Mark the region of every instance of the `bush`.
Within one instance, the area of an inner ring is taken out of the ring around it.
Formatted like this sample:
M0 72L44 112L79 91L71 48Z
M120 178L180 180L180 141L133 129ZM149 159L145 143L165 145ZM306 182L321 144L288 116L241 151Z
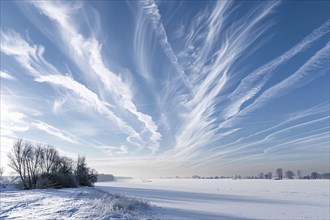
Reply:
M37 181L36 188L74 188L78 186L74 175L62 173L45 173L40 176Z
M112 215L115 212L128 213L146 211L150 209L150 205L148 202L134 198L131 198L117 194L110 194L102 192L103 196L101 196L94 200L94 203L99 210L96 212L98 212L100 217L104 217L110 214Z

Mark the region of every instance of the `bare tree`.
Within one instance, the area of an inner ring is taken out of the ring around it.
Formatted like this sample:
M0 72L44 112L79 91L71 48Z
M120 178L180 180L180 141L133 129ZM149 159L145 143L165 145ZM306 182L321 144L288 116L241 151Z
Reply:
M295 175L293 171L289 170L285 172L286 177L289 179L293 179L293 178Z
M272 172L268 172L268 179L272 179Z
M26 174L27 179L28 189L31 189L33 185L33 172L35 156L34 153L34 149L31 143L24 143L23 146L23 155L22 159L24 166L27 176Z
M77 183L82 186L92 186L97 179L97 172L94 170L87 167L85 157L78 157L77 165L75 170L76 161L64 156L61 157L56 149L49 145L47 147L40 145L36 145L26 142L23 143L22 140L18 140L14 145L11 152L8 155L9 161L9 165L18 175L23 185L24 189L30 189L38 187L42 188L55 187L77 187Z
M302 178L302 174L300 170L297 170L297 175L300 180Z
M278 168L276 171L276 173L278 177L278 179L283 179L283 172L282 168Z
M42 164L44 153L44 149L41 145L37 145L37 147L33 148L32 146L32 154L33 154L31 158L30 169L32 183L33 187L35 187L38 177L42 172Z
M35 188L36 182L42 171L42 166L41 166L43 159L44 149L40 144L35 147L29 143L23 143L22 140L18 140L14 145L12 151L8 156L9 160L9 166L19 175L23 185L24 189L28 189Z
M87 181L87 176L88 170L85 158L86 157L82 157L78 156L76 170L75 169L75 173L77 180L78 184L81 185L86 185Z
M90 170L88 178L92 186L93 186L96 181L97 183L98 175L98 174L96 170L94 169L90 169Z
M47 146L44 150L43 162L43 166L44 172L48 173L57 171L56 170L56 166L59 159L59 155L57 150L52 146L51 145L47 145Z
M97 178L97 173L94 169L90 169L87 165L85 157L82 157L78 156L77 164L75 172L77 181L80 186L93 186L94 182L96 182Z
M70 158L63 156L58 158L58 164L59 168L58 172L60 172L66 174L73 174L74 170L74 166L75 162Z
M265 178L264 177L264 175L261 171L261 174L260 172L258 178L261 179Z
M21 139L19 139L14 145L12 149L12 152L8 154L9 162L8 166L12 168L19 176L25 189L28 189L28 186L26 182L27 178L26 173L26 168L24 159L25 151L23 144Z
M316 172L312 172L311 175L312 180L313 179L317 179L320 178L320 174Z

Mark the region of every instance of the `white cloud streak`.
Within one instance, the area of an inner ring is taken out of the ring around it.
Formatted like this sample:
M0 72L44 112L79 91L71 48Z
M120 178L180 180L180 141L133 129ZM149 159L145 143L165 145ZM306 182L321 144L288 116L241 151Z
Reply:
M71 78L67 76L57 75L50 75L46 76L40 76L34 80L38 82L46 82L58 86L62 87L75 93L84 104L91 107L95 107L96 110L101 113L106 114L108 118L117 124L121 130L123 132L128 135L127 141L138 146L140 149L142 145L143 147L144 142L138 133L134 129L129 126L112 112L112 111L108 109L106 103L100 100L97 95L88 89L83 85L75 81Z
M161 20L161 16L158 9L157 5L154 0L144 0L140 2L143 6L147 15L150 19L152 21L152 25L159 40L164 52L169 60L176 70L177 73L181 79L185 86L191 88L191 84L188 79L181 65L179 64L178 59L173 50L172 47L168 41L167 35L165 29Z
M158 127L152 118L152 117L137 110L137 108L133 102L133 95L128 85L124 83L122 79L108 68L106 66L103 61L103 58L101 54L101 45L96 38L92 37L87 39L83 35L79 33L75 24L72 20L71 15L75 13L75 11L79 9L79 6L67 4L61 4L49 2L38 2L33 4L44 14L58 23L60 33L66 42L69 42L67 46L72 49L77 64L84 63L88 63L88 69L82 71L89 76L91 70L97 75L106 88L115 99L118 105L124 108L137 117L137 119L144 124L149 133L149 141L145 140L149 149L154 153L158 151L159 147L159 142L161 139L161 134L157 131ZM119 127L123 127L121 120L115 120L119 123ZM133 137L129 137L129 140L133 140ZM135 133L134 137L137 138Z
M273 131L272 133L268 134L260 139L249 141L251 142L249 144L246 140L242 144L232 143L228 146L225 147L229 150L222 150L221 152L213 154L207 158L203 158L207 161L218 160L222 157L228 157L236 153L241 153L250 149L257 149L261 146L267 146L274 145L271 147L269 147L263 150L265 155L269 150L277 148L279 146L290 146L290 143L293 143L299 140L303 140L305 138L300 138L308 135L304 133L300 133L299 135L295 136L292 135L287 138L284 138L280 136L293 131L329 121L329 116L324 116L326 117L316 118L316 119L298 123L290 126L287 126L281 129ZM259 135L263 132L261 132L256 135ZM281 143L283 144L276 144Z
M176 136L176 146L179 151L186 152L187 155L196 149L207 145L213 142L218 138L215 135L218 129L216 124L218 119L214 116L217 111L218 97L228 84L231 79L231 69L235 62L250 45L263 33L267 30L268 25L260 25L260 22L265 20L270 13L278 6L278 2L268 2L257 6L255 10L249 12L233 26L229 28L226 25L232 13L230 6L231 2L218 1L208 17L202 16L207 22L201 24L206 26L207 33L195 33L188 44L188 48L193 48L198 51L198 55L194 56L193 66L199 66L204 78L196 77L192 77L194 86L191 92L191 99L184 103L185 108L193 111L184 114L184 122L182 127ZM200 41L199 35L205 36L205 43L197 48L195 47ZM219 40L223 42L215 51L213 45ZM192 74L201 74L193 67ZM213 57L213 62L206 62L209 57ZM222 38L222 32L226 32L226 37ZM223 134L235 132L235 131L227 131ZM197 14L197 25L200 17ZM194 25L193 27L198 30Z
M330 21L327 21L322 25L289 50L280 56L268 63L259 68L252 73L248 74L241 82L235 90L230 96L232 103L228 105L222 113L225 119L229 118L237 114L240 110L242 105L247 101L251 99L256 96L270 78L274 70L287 62L292 58L298 54L303 52L320 38L328 33L329 33L329 27Z
M40 52L40 46L32 46L23 39L22 39L20 35L12 31L7 33L1 32L3 39L1 46L3 52L8 55L14 56L23 67L28 70L28 73L34 77L36 82L45 82L62 87L74 92L80 99L79 100L84 104L91 107L95 107L99 112L104 113L112 120L113 120L124 133L128 135L127 140L130 143L142 148L145 143L137 132L133 128L129 126L122 120L116 116L112 111L107 108L107 104L100 100L96 94L83 85L74 80L69 77L61 75L57 70L42 57L43 53L43 48ZM45 75L48 73L54 73L51 75Z
M10 30L5 32L1 30L1 52L7 55L15 58L27 72L25 72L34 77L36 76L45 74L50 73L54 74L58 72L55 67L48 63L43 57L45 48L39 45L31 45L21 37L21 35L14 31Z
M2 71L1 69L0 74L0 78L6 79L9 80L16 80L16 78L12 76L12 75L5 71Z
M44 122L40 121L36 121L31 124L31 125L38 129L43 131L49 134L57 137L63 140L65 140L71 143L78 144L79 144L79 141L72 135L66 132L56 128Z
M251 105L247 107L242 111L238 114L241 116L245 115L266 104L270 100L284 95L288 93L293 90L303 86L309 83L325 74L329 73L329 61L330 57L329 49L330 43L328 42L325 47L322 48L303 65L295 72L287 78L281 82L268 89L259 96Z

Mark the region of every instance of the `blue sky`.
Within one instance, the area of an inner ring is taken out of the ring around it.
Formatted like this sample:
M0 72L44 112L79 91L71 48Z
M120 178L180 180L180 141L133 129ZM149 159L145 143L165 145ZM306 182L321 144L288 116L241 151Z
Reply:
M45 1L1 1L1 166L6 166L6 156L16 138L55 145L64 154L75 158L77 154L85 155L90 165L100 172L131 176L217 175L252 174L274 170L279 167L294 170L328 172L329 161L329 1L323 1L163 1L89 1L85 2Z

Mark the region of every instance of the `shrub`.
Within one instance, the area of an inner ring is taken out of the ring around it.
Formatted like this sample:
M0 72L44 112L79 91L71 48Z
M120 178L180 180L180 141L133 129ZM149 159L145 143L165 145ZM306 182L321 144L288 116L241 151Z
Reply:
M36 187L39 188L73 188L77 187L77 183L74 175L62 173L47 173L43 174L38 178Z

